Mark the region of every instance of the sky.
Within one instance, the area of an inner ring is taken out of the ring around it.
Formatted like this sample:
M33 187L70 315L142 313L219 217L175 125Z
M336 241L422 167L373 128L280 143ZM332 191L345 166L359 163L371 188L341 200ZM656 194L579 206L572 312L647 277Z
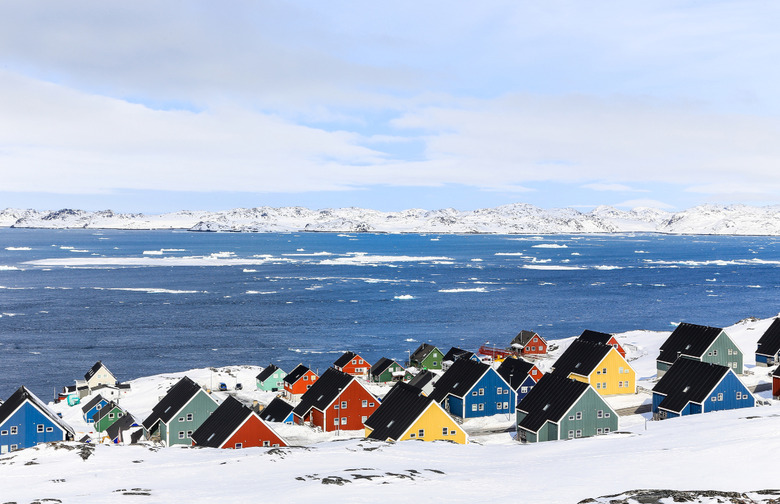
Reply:
M254 206L365 207L386 210L453 207L464 211L523 201L543 208L613 206L623 209L645 206L677 211L705 203L763 205L780 204L780 64L780 3L765 1L527 1L521 0L352 2L340 1L140 1L124 2L46 0L0 3L0 207L48 209L69 208L157 213L185 209L214 210Z

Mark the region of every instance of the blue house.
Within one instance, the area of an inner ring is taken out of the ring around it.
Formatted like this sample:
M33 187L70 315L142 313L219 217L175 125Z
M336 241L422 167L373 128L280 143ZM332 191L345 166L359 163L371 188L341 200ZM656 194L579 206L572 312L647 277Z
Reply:
M520 358L507 357L496 370L510 385L516 393L517 402L519 403L536 384L543 374L535 365Z
M776 318L757 342L757 349L755 355L756 364L759 366L771 366L780 362L780 318Z
M69 440L74 440L74 430L47 408L42 401L26 388L22 386L9 397L0 407L0 453L5 453L34 446L41 443Z
M85 404L82 408L83 415L84 419L87 423L94 423L93 417L95 414L108 404L109 401L102 397L99 393L97 396Z
M742 408L755 406L755 398L730 367L688 359L679 359L666 372L653 389L652 410L655 419L663 419L722 410Z
M258 413L261 419L266 422L277 422L292 425L294 422L293 412L294 406L279 397L276 397L262 410Z
M453 415L463 418L469 418L490 416L498 414L514 414L515 392L507 381L503 378L489 365L481 362L468 359L456 359L451 366L436 383L433 391L430 396L436 401L443 405L444 409Z

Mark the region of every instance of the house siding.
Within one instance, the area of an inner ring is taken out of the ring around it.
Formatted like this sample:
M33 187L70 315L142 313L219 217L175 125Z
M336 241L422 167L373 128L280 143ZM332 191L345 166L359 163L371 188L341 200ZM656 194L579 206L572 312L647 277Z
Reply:
M9 431L7 435L0 435L0 452L10 450L10 445L17 445L17 449L29 448L40 443L59 441L65 440L67 434L54 422L29 402L26 402L0 426L0 431ZM17 427L17 434L10 435L11 427ZM44 432L37 432L37 427L40 423L43 427ZM52 432L46 432L46 428L53 428Z
M590 375L587 379L582 379L573 374L571 378L589 383L593 386L597 393L604 395L631 394L635 392L636 386L636 376L635 372L627 362L614 347L613 347L602 361ZM602 374L604 369L607 370L606 374ZM597 384L602 384L598 388Z
M576 433L579 429L582 433L581 437L590 437L598 434L598 428L604 429L608 428L610 432L618 430L618 417L601 397L594 389L589 388L583 395L569 410L560 421L560 434L561 438L568 438L569 431L574 431L576 437ZM603 413L602 418L598 418L597 413L600 409ZM577 419L577 412L581 412L582 419Z
M214 399L203 390L199 390L196 395L167 423L164 438L161 431L161 438L166 440L167 446L178 445L192 445L191 439L187 435L188 431L195 431L215 411L218 406ZM190 422L186 418L189 413L193 413L193 418ZM178 434L184 431L184 437L180 439ZM179 418L185 419L180 423Z
M97 432L103 432L114 423L122 416L124 412L118 407L115 407L105 415L98 421L94 423L94 427ZM111 414L113 414L113 418L111 418Z
M287 373L280 369L276 371L263 382L257 381L257 387L259 390L275 392L284 389L284 385L283 380Z
M702 356L700 360L725 366L731 368L736 374L743 375L743 365L744 357L741 351L728 336L723 330L712 344ZM731 355L728 354L731 349Z
M774 377L773 375L772 384L772 393L773 397L777 398L780 394L780 377Z
M749 391L734 374L733 372L729 372L717 385L704 402L703 407L705 413L713 411L751 407L755 406L755 399ZM736 397L737 391L745 398L737 400ZM718 394L722 394L722 400L718 400ZM714 396L715 400L711 400Z
M264 446L264 441L267 441L269 446L273 447L275 445L281 447L287 446L281 438L258 418L253 414L248 417L247 421L244 422L235 434L234 434L223 444L222 448L235 449L237 443L241 443L243 448L252 447L260 447Z
M324 426L320 425L322 429L328 432L338 430L357 430L364 429L362 417L369 417L379 407L379 401L356 381L354 379L347 387L328 408L325 413L324 422ZM334 418L347 418L346 423L343 425L341 419L338 426L334 424ZM341 408L341 402L346 402L347 409ZM367 406L363 408L362 403L365 399Z
M108 400L102 400L96 404L89 410L84 414L84 418L87 423L95 423L93 418L94 414L104 407L108 404Z
M438 404L432 403L425 411L402 436L400 440L421 439L425 441L446 440L461 444L467 444L467 436L465 432ZM424 436L420 437L418 432L422 429L424 432ZM443 428L447 428L447 435L443 434ZM449 434L450 431L455 431L454 435ZM412 433L416 434L414 438L410 437Z
M490 368L485 374L465 396L463 399L465 403L465 412L456 411L450 408L450 413L465 418L470 418L490 416L497 414L511 414L515 406L515 394L508 385L494 369ZM497 394L498 387L502 390L502 394ZM479 394L480 389L484 391L483 395ZM499 409L498 403L502 404ZM507 407L503 408L505 402Z
M442 361L443 355L438 349L434 349L421 363L424 369L435 369L439 370L442 369Z

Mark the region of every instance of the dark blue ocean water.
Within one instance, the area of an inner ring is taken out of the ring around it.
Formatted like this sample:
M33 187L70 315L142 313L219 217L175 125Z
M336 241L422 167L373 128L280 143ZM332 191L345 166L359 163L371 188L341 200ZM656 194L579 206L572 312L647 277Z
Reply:
M288 370L300 362L324 371L343 350L353 349L372 362L384 356L403 360L423 340L447 350L452 345L474 350L487 341L504 347L520 329L533 329L549 339L573 336L588 328L611 333L636 329L671 330L673 322L686 321L717 326L729 325L747 316L768 317L780 312L780 242L777 238L637 235L628 236L346 235L319 233L281 234L224 234L163 231L0 230L0 397L6 397L22 383L47 400L62 385L71 384L100 359L121 379L206 366L276 363Z

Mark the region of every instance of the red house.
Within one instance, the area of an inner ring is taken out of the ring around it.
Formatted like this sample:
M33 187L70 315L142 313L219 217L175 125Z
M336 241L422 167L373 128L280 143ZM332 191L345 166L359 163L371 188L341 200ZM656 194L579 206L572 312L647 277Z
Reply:
M364 360L361 356L350 351L347 351L334 362L334 368L346 374L363 378L367 378L370 368L370 364Z
M317 380L318 376L307 367L300 363L299 365L286 375L283 381L285 393L290 397L303 395Z
M624 359L626 356L626 352L616 339L614 335L590 330L586 330L576 339L587 341L594 343L601 343L616 348Z
M288 446L286 442L252 410L230 395L191 436L193 445L216 448L237 449L251 447L283 447Z
M775 399L780 398L780 365L773 373L772 378L772 394Z
M513 350L518 352L523 355L537 355L546 354L548 346L546 341L537 333L532 331L522 330L512 341L510 346Z
M379 406L379 400L366 389L362 383L354 377L330 367L301 398L300 402L293 410L294 422L301 425L307 422L319 427L326 432L330 432L338 430L357 430L364 429L364 422Z

